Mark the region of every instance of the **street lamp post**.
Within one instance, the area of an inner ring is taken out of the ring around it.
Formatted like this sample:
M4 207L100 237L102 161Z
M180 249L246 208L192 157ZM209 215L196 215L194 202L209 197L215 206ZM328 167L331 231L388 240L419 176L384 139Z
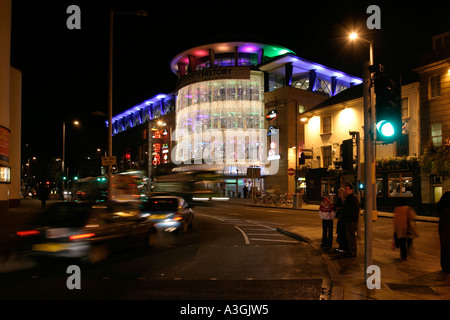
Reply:
M363 78L364 82L363 86L364 104L364 146L365 168L365 213L364 217L365 225L365 266L364 273L365 279L367 282L367 268L371 265L373 260L372 251L372 215L375 208L376 210L375 177L375 143L375 114L374 91L374 87L371 80L371 74L368 67L374 64L373 53L373 41L359 38L356 33L352 33L349 38L353 40L358 39L368 44L369 44L370 54L370 62L365 62L363 66Z
M148 16L147 12L143 10L132 12L114 12L111 8L110 13L109 40L109 80L108 107L108 156L111 157L113 156L112 143L112 118L113 110L112 106L113 96L113 33L114 19L114 15L127 15ZM108 185L107 189L108 193L108 199L112 201L111 189L112 191L112 165L108 165Z

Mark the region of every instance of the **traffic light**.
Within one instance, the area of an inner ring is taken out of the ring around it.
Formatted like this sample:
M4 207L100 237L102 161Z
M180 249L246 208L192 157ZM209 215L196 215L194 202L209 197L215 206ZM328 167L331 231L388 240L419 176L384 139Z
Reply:
M376 104L375 108L376 112L376 140L385 143L392 143L400 138L402 133L401 94L401 88L399 82L396 82L391 79L383 72L379 74L376 74L374 83L376 98Z
M340 147L342 162L342 169L346 171L353 171L353 141L352 139L349 139L342 141L341 147Z

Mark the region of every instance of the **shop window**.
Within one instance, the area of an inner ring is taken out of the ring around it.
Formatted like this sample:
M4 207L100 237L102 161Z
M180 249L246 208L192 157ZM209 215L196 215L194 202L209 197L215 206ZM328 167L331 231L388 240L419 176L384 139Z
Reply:
M324 197L329 197L332 202L334 201L335 191L335 181L334 177L326 177L321 179L321 195Z
M411 173L403 173L399 174L389 174L389 197L413 197L413 178Z

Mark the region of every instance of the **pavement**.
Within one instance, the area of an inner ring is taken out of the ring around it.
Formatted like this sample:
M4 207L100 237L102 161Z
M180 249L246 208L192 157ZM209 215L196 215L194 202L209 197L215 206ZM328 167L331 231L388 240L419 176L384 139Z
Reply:
M379 282L374 281L376 273L365 273L364 231L358 239L358 253L356 258L341 258L333 249L324 249L320 247L321 237L321 228L314 226L297 226L282 226L278 231L299 240L308 242L311 246L318 250L327 264L330 276L324 283L321 298L325 300L450 300L450 274L441 271L439 255L414 248L406 260L400 259L399 249L393 250L386 239L378 240L378 228L373 229L373 265L379 267ZM0 273L26 266L26 262L20 260L11 249L14 244L14 230L32 216L40 207L40 201L33 199L23 199L19 208L10 208L8 213L0 216ZM318 210L318 205L302 204L302 208L298 209L283 207L287 210L300 210L316 214ZM437 225L439 218L418 216L416 220L426 223ZM251 199L230 199L231 202L252 206ZM392 213L386 212L378 212L379 219L388 219L393 217ZM368 289L365 278L371 280L372 287L379 283L379 288Z
M315 227L301 226L284 226L277 231L302 241L306 241L320 252L328 267L330 277L329 282L324 284L321 299L328 300L450 300L450 274L441 270L439 255L420 250L414 246L406 260L400 258L399 249L393 249L390 241L386 239L386 235L392 232L392 224L382 230L373 228L372 245L372 265L378 266L378 272L371 271L366 273L364 233L364 219L361 215L360 220L362 227L357 243L358 247L357 257L351 258L344 258L334 250L337 246L334 238L334 247L330 249L321 248L322 229L319 223ZM317 215L319 205L303 203L301 209L296 209L280 206L288 210L305 210ZM438 217L417 216L417 221L436 225L436 235L430 237L438 236L437 229ZM393 213L386 212L378 212L378 219L393 219ZM375 277L376 272L380 275L378 283ZM250 201L244 200L246 205L252 205Z

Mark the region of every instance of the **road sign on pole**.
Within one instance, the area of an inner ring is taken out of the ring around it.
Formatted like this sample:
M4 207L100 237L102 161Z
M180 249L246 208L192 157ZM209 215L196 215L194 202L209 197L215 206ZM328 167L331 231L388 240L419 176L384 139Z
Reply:
M104 166L108 166L117 165L116 156L105 156L103 157L102 158L102 165Z

